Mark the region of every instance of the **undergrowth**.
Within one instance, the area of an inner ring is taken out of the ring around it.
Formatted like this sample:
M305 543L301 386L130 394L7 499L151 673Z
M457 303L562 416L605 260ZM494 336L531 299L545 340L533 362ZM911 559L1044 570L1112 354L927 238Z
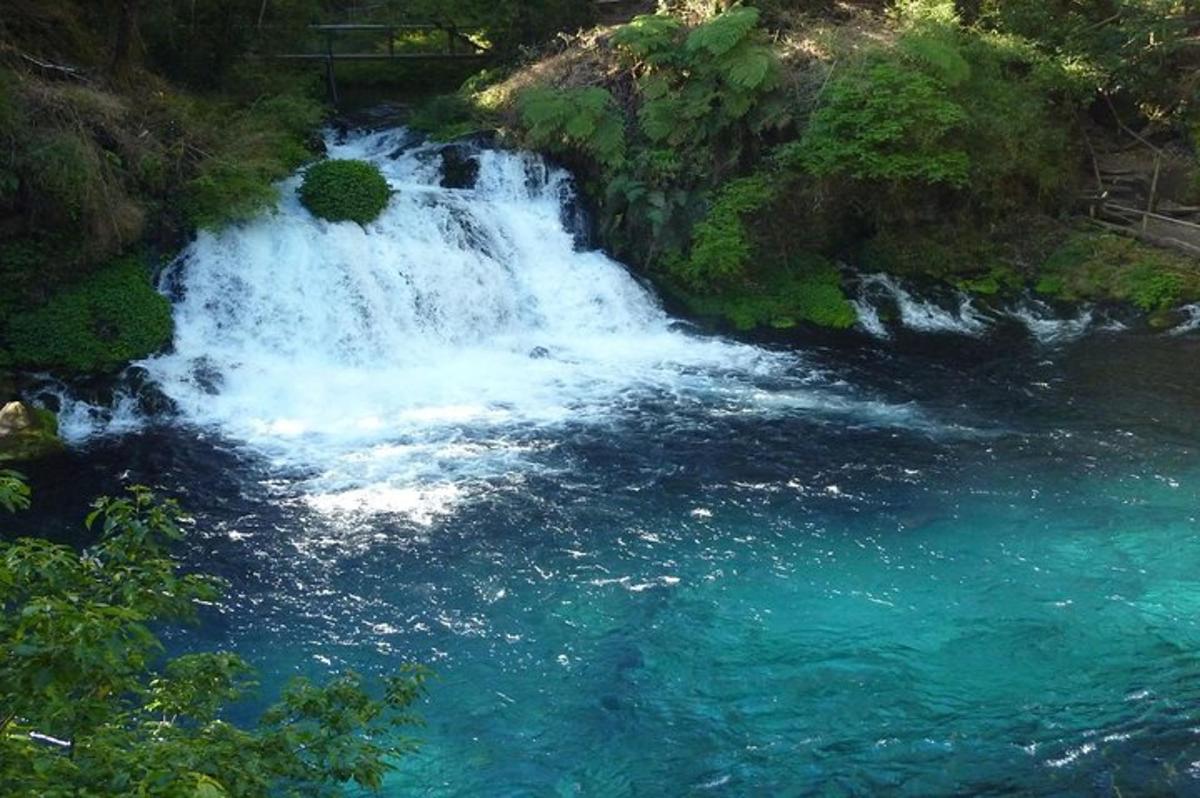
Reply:
M128 255L109 264L78 284L57 294L43 306L13 314L7 322L6 350L0 350L0 359L13 367L48 369L66 372L102 372L115 370L127 362L148 356L169 342L173 330L169 302L152 287L148 270L141 259Z

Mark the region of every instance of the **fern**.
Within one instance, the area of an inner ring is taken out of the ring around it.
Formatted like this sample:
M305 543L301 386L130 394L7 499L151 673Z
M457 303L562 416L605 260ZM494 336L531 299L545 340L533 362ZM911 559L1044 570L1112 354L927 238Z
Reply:
M918 65L951 88L964 84L971 78L971 66L961 53L958 44L954 39L954 32L943 29L932 29L927 31L906 35L900 39L899 46L902 52Z
M776 65L775 55L767 48L762 46L751 46L740 52L738 58L729 62L726 77L727 81L740 89L751 91L764 87L773 76Z
M559 151L578 150L594 157L605 166L616 166L623 160L626 146L623 121L609 92L599 87L559 90L549 89L531 89L521 97L522 120L533 145Z
M696 28L688 37L686 44L687 52L694 54L702 51L714 56L720 56L730 51L749 36L756 28L759 18L758 9L747 7L737 7L715 17L707 23Z
M674 17L662 14L636 16L631 22L619 28L613 35L611 42L620 51L632 56L637 60L657 63L674 60L677 36L683 27L682 23Z

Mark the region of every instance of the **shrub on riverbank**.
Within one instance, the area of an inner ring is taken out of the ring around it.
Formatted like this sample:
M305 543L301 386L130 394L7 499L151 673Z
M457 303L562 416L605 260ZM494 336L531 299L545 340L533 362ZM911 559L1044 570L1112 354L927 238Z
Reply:
M364 161L336 159L315 163L305 174L299 193L302 203L315 215L331 222L350 221L366 224L378 217L387 205L391 192L386 179L376 165Z
M1178 302L1200 299L1200 270L1192 259L1111 234L1080 231L1068 238L1045 263L1036 286L1038 292L1051 298L1069 301L1116 301L1127 302L1153 315L1151 321Z
M209 140L206 144L212 154L196 165L194 175L184 184L181 205L186 221L195 228L218 229L227 224L252 218L279 200L276 184L312 157L312 135L325 114L321 104L303 94L283 93L258 100L248 106L239 108L235 103L191 100L186 105L187 116L194 130L202 131Z
M140 795L259 798L276 795L332 795L351 782L358 788L379 791L385 775L417 745L402 732L418 723L411 706L422 696L428 671L405 664L373 690L353 671L336 674L320 685L299 676L288 682L254 728L229 722L230 708L246 698L257 684L251 665L233 653L200 651L168 658L158 634L164 625L196 622L199 608L220 598L221 581L203 574L183 573L170 548L182 538L185 516L174 502L160 500L146 488L134 487L123 498L97 500L85 522L93 541L84 552L37 538L0 539L0 705L5 706L0 739L0 780L7 796ZM21 511L29 506L29 491L17 473L0 470L0 509Z
M137 257L126 257L113 262L73 287L58 294L42 307L17 313L9 320L6 338L8 365L21 368L37 368L71 372L102 372L115 370L129 361L148 356L168 343L172 334L172 320L168 301L153 289L146 265Z
M1186 122L1187 50L1178 44L1186 28L1176 3L1155 16L1141 0L1116 0L1117 14L1023 2L966 4L940 0L905 0L878 14L862 5L837 21L771 3L772 39L763 36L755 9L737 7L717 15L692 2L678 15L650 14L614 30L592 32L475 96L477 102L495 111L522 144L556 154L574 168L598 209L598 227L608 249L671 287L708 300L707 309L740 307L735 323L774 315L747 311L745 297L768 285L790 292L785 266L798 252L853 259L864 253L917 276L933 277L974 293L1012 294L1037 281L1042 263L1064 237L1081 186L1092 179L1087 137L1128 138L1121 121L1083 113L1096 101L1119 101L1128 116L1144 111L1177 126ZM1166 277L1135 288L1109 285L1106 293L1145 307L1192 296Z

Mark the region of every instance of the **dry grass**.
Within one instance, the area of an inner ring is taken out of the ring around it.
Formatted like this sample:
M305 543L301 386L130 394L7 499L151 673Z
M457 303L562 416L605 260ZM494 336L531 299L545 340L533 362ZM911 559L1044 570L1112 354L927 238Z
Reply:
M537 87L576 88L591 86L602 86L609 89L619 99L632 97L632 75L621 64L610 42L615 26L605 26L560 39L560 49L526 64L505 80L482 91L476 98L481 107L496 113L507 123L512 123L516 110L517 99L526 90Z

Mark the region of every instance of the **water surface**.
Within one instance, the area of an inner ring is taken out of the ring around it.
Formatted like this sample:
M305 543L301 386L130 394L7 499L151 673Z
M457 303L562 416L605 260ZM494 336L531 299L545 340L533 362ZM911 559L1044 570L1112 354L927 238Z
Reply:
M38 507L17 525L44 528L82 517L88 497L139 480L178 495L198 518L184 553L189 565L227 577L232 590L200 628L171 635L174 648L232 647L262 669L266 702L284 677L350 668L377 675L416 659L439 671L423 713L425 746L388 783L387 794L445 796L1200 794L1200 489L1199 336L1109 331L1076 318L1037 337L964 308L908 313L938 329L767 348L700 335L673 321L618 264L577 246L567 177L525 156L484 151L474 189L440 189L436 149L401 145L401 132L350 138L333 152L377 160L400 192L384 218L366 229L311 221L290 197L275 217L197 243L168 279L179 328L174 352L143 366L179 410L149 419L67 406L78 447L63 461L31 469Z

